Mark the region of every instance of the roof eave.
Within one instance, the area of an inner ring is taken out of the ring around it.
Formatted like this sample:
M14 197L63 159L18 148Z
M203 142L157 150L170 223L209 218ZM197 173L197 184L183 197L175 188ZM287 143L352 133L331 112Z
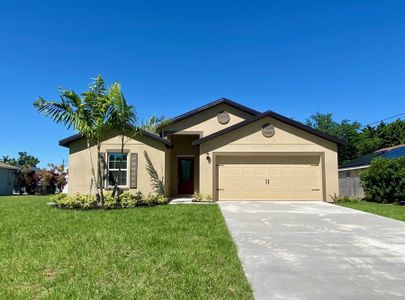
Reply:
M339 173L341 171L347 171L351 170L362 169L369 168L370 166L368 163L367 165L363 165L351 166L338 168Z
M341 145L346 145L346 142L340 139L314 129L308 126L288 118L269 110L250 119L248 119L236 124L207 136L194 141L192 142L193 146L197 146L205 142L227 133L237 129L241 128L250 124L266 117L271 117L283 122L300 129L335 143Z
M171 141L168 140L154 134L150 133L146 131L142 131L141 135L147 136L148 137L152 139L165 145L166 147L170 148L173 146L172 145ZM65 147L69 148L70 143L78 140L84 137L85 136L79 133L68 137L59 141L59 145Z
M260 114L260 112L229 99L225 98L221 98L204 105L177 116L171 119L171 121L168 125L164 126L166 127L192 116L200 112L204 111L221 104L227 104L235 108L239 109L252 115L253 116Z

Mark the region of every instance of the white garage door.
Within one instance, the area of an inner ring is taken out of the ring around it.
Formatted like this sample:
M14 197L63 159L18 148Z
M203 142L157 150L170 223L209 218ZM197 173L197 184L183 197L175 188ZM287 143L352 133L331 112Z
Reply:
M320 156L302 156L262 157L218 157L218 200L322 200Z

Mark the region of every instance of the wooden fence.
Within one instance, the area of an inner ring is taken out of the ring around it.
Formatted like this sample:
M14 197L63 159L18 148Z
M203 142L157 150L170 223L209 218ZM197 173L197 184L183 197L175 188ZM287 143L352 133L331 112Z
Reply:
M340 177L339 180L339 193L340 197L345 197L345 196L353 198L364 198L364 191L360 181L360 177Z

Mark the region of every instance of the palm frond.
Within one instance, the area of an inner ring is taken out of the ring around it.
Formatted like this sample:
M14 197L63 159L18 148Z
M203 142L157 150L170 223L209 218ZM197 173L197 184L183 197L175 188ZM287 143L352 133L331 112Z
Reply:
M153 164L147 152L145 151L144 150L144 155L146 162L146 168L151 180L152 186L155 192L159 195L165 195L164 177L160 178L158 173L153 165Z
M142 123L141 128L146 131L151 132L149 133L159 134L160 132L163 128L171 123L171 119L168 118L164 116L159 116L153 115L147 120L143 120Z

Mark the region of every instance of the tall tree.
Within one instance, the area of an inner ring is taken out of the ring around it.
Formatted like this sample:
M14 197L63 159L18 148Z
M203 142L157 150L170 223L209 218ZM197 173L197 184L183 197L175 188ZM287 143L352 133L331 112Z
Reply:
M116 199L122 191L119 187L119 184L123 162L124 154L124 147L129 138L134 136L139 133L139 131L136 125L136 115L133 106L128 104L122 92L121 87L119 83L114 83L110 88L108 92L108 96L111 102L111 127L118 131L121 139L121 155L119 167L117 175L114 181L113 195Z
M352 122L348 120L344 120L339 123L333 120L333 115L330 113L324 114L320 113L316 113L306 120L306 125L310 126L320 131L337 137L341 139L346 141L347 145L339 146L338 151L338 155L339 165L345 161L354 159L359 156L359 152L357 146L359 139L359 131L362 125L358 122Z
M34 107L42 114L49 117L57 123L74 129L85 137L86 139L92 177L90 189L91 194L93 190L102 203L102 196L97 188L97 180L95 174L95 169L91 152L91 145L98 141L102 131L105 127L99 125L104 123L104 116L101 111L108 111L104 100L98 103L98 99L103 99L103 95L105 94L104 83L100 75L98 76L91 85L90 90L79 95L72 90L60 89L60 101L48 101L41 97L34 102Z
M358 144L359 151L360 155L366 154L375 151L379 149L393 146L405 143L405 120L398 119L393 122L389 123L380 122L376 127L371 126L367 126L363 128L360 134L360 140Z
M17 166L18 165L18 161L14 158L8 156L4 156L4 154L0 160L0 162L6 163L13 166Z
M37 166L40 162L40 160L36 157L27 153L28 152L22 151L18 153L18 157L16 158L12 158L8 156L3 156L0 160L1 161L5 163L7 163L14 166L21 165L26 165L32 167L37 167Z

